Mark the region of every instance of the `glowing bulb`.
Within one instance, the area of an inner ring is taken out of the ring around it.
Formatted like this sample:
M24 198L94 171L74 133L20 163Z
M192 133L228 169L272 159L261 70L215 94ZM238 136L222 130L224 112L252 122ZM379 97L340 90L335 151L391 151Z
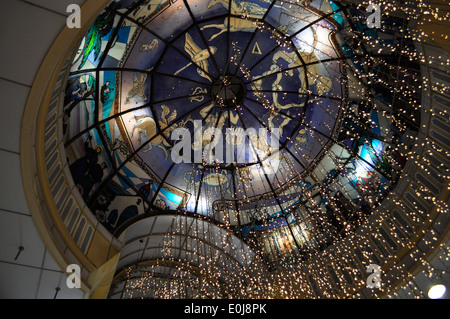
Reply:
M446 291L446 287L444 285L440 284L439 284L431 287L428 292L428 297L431 299L439 299L443 297Z

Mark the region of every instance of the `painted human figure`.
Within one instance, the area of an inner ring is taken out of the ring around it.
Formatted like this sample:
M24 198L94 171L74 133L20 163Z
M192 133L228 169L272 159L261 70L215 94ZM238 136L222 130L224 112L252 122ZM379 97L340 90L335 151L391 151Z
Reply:
M77 186L79 187L80 192L85 200L88 199L89 194L95 184L100 183L104 175L104 171L107 167L105 162L100 164L96 163L90 166L87 172L79 178L79 182Z
M80 102L90 99L91 101L95 96L95 89L96 81L92 76L88 76L87 82L81 77L78 78L78 82L76 82L69 86L73 89L70 91L66 92L66 97L64 102L66 106L65 105L64 113L69 117L71 112Z
M84 174L88 170L89 166L94 164L98 162L98 157L101 153L102 150L100 146L98 146L94 149L92 146L92 136L89 136L87 140L84 143L84 147L85 155L77 160L72 164L71 163L70 168L71 172L75 179L76 176Z
M100 98L102 103L105 103L106 100L109 99L109 94L114 90L109 87L110 83L108 80L101 88L101 94Z
M88 136L90 137L85 141L84 145L85 155L74 162L70 165L70 169L75 184L79 188L81 193L84 195L87 185L86 181L86 177L89 173L96 177L95 169L98 171L98 158L102 151L102 148L99 146L93 149L92 142L92 136Z

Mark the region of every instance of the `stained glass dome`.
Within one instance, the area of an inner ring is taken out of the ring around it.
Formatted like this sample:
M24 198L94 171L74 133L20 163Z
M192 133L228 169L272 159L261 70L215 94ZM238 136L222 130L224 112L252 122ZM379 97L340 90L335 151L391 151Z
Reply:
M406 131L417 129L420 117L405 105L420 100L419 89L399 98L390 88L399 61L391 49L414 50L412 43L398 37L395 17L383 21L383 29L369 28L364 22L369 13L334 1L204 0L169 1L161 0L139 1L121 0L112 2L96 20L75 51L65 97L64 135L67 158L74 181L83 199L100 222L115 236L139 218L166 211L200 215L218 224L229 226L240 237L250 241L256 236L270 263L286 255L308 257L355 230L395 184L405 162L398 149ZM411 87L417 86L415 73L399 73ZM374 45L362 45L362 39Z

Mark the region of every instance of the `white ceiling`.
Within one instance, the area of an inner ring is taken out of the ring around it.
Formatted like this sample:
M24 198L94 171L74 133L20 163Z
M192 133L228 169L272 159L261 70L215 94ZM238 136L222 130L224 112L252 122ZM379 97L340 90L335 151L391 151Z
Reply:
M0 28L3 40L9 44L0 50L0 93L2 97L0 112L8 116L0 116L0 191L0 277L0 299L11 298L17 299L26 298L54 298L57 286L61 289L56 298L83 298L83 293L79 290L66 288L65 276L45 247L35 227L27 205L22 180L20 166L20 133L22 117L32 83L44 57L57 36L65 25L67 5L73 3L82 4L85 0L3 0L0 15ZM15 261L20 245L25 248Z

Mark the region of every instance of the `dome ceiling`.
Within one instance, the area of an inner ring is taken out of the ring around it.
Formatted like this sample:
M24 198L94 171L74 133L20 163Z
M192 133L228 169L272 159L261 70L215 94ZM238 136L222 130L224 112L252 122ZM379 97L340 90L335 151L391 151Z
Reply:
M323 0L297 2L256 0L240 1L231 0L141 1L124 0L112 2L96 20L76 50L66 90L64 127L66 153L72 175L82 197L106 228L116 234L139 215L149 214L156 209L185 211L210 217L216 222L232 225L245 237L251 231L278 232L284 244L277 246L279 250L302 249L308 244L329 243L331 234L350 232L368 212L368 207L379 201L394 183L404 163L393 147L402 137L405 125L392 121L391 92L371 87L366 75L384 71L391 53L375 47L360 46L354 36L357 31L382 43L384 48L398 44L394 34L369 30L359 22L365 16L360 11ZM184 143L188 146L181 152L179 146ZM179 132L189 132L181 140Z

